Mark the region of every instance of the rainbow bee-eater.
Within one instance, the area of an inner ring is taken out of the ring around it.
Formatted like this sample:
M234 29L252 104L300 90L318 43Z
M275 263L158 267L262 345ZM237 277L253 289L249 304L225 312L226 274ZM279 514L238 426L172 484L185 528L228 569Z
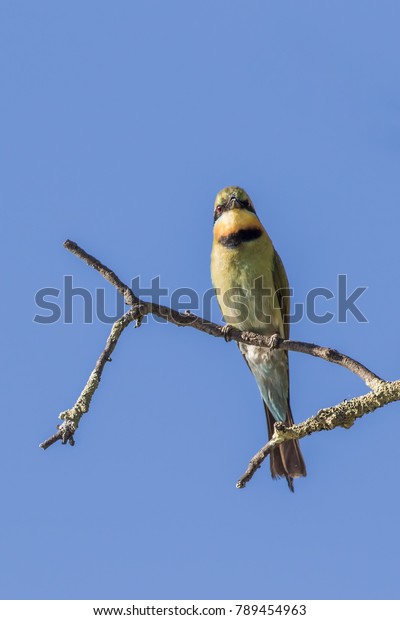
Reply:
M229 186L218 192L214 207L214 234L211 261L211 276L220 308L227 325L233 325L243 331L250 331L269 336L276 334L285 339L289 339L289 320L290 308L289 285L283 264L259 218L247 193L239 187ZM278 421L291 426L293 422L289 399L289 381L288 354L285 350L264 348L239 343L239 347L258 385L264 405L267 421L269 439L274 431L274 423ZM278 445L269 456L272 478L285 476L291 491L295 490L292 479L306 475L305 464L297 441L293 440Z

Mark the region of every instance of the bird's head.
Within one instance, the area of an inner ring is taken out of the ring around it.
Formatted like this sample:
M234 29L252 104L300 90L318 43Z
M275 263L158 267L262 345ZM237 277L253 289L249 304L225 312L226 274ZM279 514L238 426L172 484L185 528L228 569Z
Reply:
M252 202L246 191L239 187L235 186L228 186L218 192L214 206L214 222L225 212L234 209L243 209L255 213L255 210Z

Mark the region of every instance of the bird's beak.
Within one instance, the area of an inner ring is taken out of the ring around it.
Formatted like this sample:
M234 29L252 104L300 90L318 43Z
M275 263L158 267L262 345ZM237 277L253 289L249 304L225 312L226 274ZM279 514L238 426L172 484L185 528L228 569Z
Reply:
M240 203L235 194L232 194L229 200L229 204L230 208L240 208Z

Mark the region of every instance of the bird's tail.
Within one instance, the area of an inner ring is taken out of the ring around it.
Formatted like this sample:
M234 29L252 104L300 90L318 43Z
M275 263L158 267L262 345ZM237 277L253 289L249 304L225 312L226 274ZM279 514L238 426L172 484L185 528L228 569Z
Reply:
M285 477L287 481L290 491L294 492L293 479L299 477L306 476L306 469L303 457L297 440L290 440L277 446L270 454L270 464L271 474L274 479L280 477ZM275 420L265 403L264 404L267 421L269 439L273 436ZM289 405L288 414L284 425L291 426L293 423L293 418Z

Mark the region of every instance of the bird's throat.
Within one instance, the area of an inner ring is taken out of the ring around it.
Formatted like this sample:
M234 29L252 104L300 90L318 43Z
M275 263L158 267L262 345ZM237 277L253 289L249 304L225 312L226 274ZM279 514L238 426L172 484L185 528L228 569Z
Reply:
M263 232L263 228L256 214L243 209L237 209L235 208L223 214L217 221L214 226L214 241L227 248L236 248L243 243L247 243L255 240L262 236Z

